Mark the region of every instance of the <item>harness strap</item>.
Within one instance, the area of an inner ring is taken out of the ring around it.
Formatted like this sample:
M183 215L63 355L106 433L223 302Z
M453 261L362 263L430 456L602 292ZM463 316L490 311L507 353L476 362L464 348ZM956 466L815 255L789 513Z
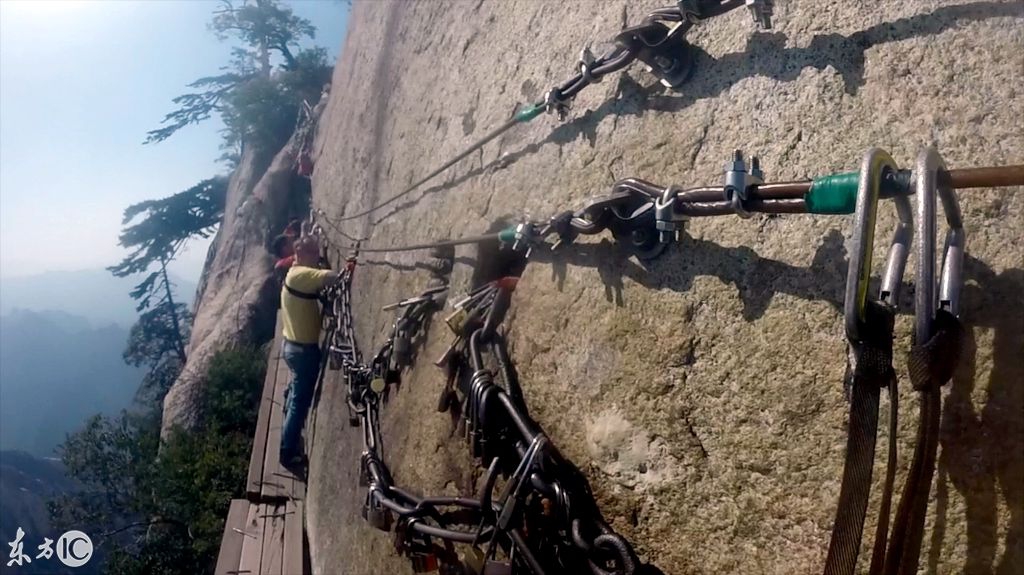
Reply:
M284 287L292 296L297 297L301 299L312 300L319 300L319 294L312 294L305 292L299 291L284 283Z
M865 308L866 318L861 330L861 341L852 344L851 404L844 470L834 524L824 571L825 575L852 575L855 571L870 492L875 452L881 387L890 387L890 399L895 398L895 374L892 364L893 333L895 314L893 309L881 303L868 301ZM890 438L889 465L878 531L883 541L887 528L896 450L895 442ZM890 433L895 426L897 410L896 401L891 401Z
M880 572L884 563L889 523L896 472L897 454L898 392L895 378L892 384L888 386L889 392L890 415L888 430L888 452L886 474L880 506L878 522L876 528L872 557L869 573L874 575Z
M934 474L941 412L941 386L951 379L960 355L963 327L955 316L944 310L938 310L935 320L935 333L931 339L912 348L908 359L910 380L914 388L920 392L920 415L914 456L893 524L892 538L884 566L884 575L906 575L916 573L922 542L931 482Z

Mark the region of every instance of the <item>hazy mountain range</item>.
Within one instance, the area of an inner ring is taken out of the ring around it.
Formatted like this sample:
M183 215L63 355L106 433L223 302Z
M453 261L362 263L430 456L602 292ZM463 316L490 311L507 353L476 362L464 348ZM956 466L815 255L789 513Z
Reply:
M71 272L51 272L33 276L0 279L0 449L24 451L42 457L50 456L66 434L77 429L85 418L96 413L115 414L130 405L142 376L143 370L126 366L122 358L130 327L136 319L135 304L127 294L138 279L115 278L103 269ZM195 284L178 280L176 291L185 303L190 303L195 291Z
M60 533L51 533L45 501L73 487L56 458L55 447L64 441L66 435L79 429L86 418L97 413L113 415L130 406L144 371L127 366L122 358L131 325L136 321L135 303L128 295L138 278L116 278L103 269L71 272L51 272L32 276L0 278L0 535L9 543L19 526L26 532L25 551L34 553L43 536L55 539ZM25 574L54 572L54 564L41 561L12 570ZM178 279L176 291L183 303L191 304L196 284ZM12 572L0 560L0 573Z
M46 272L41 274L17 277L0 277L0 315L5 315L16 309L24 309L37 311L52 310L61 311L84 318L97 327L115 323L128 328L136 321L135 303L128 294L140 278L118 278L102 269L76 271ZM191 304L196 290L196 283L172 275L171 278L176 287L175 292L184 303Z
M32 311L19 309L0 317L0 449L18 449L40 456L52 456L54 447L64 440L65 434L78 428L84 419L96 413L114 414L129 406L143 374L143 370L126 365L121 357L128 335L128 329L112 323L94 329L87 319L59 311Z

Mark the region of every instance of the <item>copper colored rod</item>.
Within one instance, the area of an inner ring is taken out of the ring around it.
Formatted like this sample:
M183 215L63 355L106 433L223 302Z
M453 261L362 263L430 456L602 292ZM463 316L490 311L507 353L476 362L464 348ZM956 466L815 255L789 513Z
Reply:
M811 181L768 183L757 185L750 189L751 199L771 200L780 199L800 199L810 190ZM724 200L723 187L700 187L683 190L679 193L678 200L685 202L712 202Z
M948 170L948 181L954 189L999 187L1010 186L1024 186L1024 165L1013 165L1011 166L956 169Z
M810 190L812 181L800 181L796 182L766 183L758 185L754 190L753 197L763 199L783 199L802 198Z

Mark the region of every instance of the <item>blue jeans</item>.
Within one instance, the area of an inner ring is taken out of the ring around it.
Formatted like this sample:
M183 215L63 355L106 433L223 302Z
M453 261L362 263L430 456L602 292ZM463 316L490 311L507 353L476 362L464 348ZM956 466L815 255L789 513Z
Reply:
M283 356L293 376L287 399L286 410L281 437L280 454L283 461L302 453L301 436L307 414L313 397L314 389L319 373L321 354L318 344L301 344L285 341L283 347Z

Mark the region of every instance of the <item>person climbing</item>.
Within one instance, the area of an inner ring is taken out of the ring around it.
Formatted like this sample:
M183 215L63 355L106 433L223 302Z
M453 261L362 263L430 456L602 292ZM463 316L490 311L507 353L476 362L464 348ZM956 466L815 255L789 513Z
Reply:
M287 273L287 270L293 265L295 258L294 253L294 243L300 237L301 229L301 225L299 219L292 219L283 232L274 239L271 251L277 259L274 266L275 272L280 271L282 276Z
M320 253L320 241L316 235L304 235L294 242L294 263L289 269L283 283L281 294L282 334L284 339L282 355L292 374L292 378L286 400L286 410L280 444L280 460L285 467L294 470L303 466L304 460L301 437L307 413L310 406L321 362L321 351L319 346L321 319L318 297L318 292L339 276L337 271L317 269Z

